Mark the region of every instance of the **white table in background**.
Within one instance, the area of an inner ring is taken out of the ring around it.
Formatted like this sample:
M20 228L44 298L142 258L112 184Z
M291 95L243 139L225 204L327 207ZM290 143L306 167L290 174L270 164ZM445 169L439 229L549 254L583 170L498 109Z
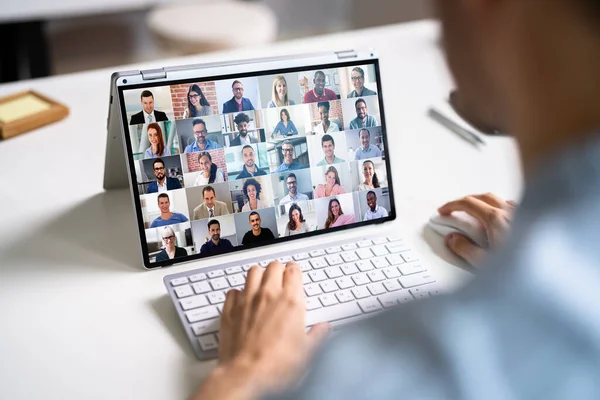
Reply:
M104 192L102 188L110 75L113 70L150 68L167 65L280 55L298 52L373 47L380 54L382 81L398 217L391 228L404 230L442 283L454 288L467 281L471 275L444 248L441 238L423 227L429 216L444 202L466 194L491 191L507 198L519 198L522 180L514 140L503 137L486 138L487 145L477 150L426 116L428 106L445 96L453 86L437 44L438 28L434 22L426 21L285 42L263 47L251 48L21 82L0 86L0 96L32 88L70 106L71 116L61 122L0 143L0 162L4 175L0 198L3 221L0 240L0 399L145 399L186 398L215 364L196 361L161 281L164 275L199 267L193 264L146 272L141 267L130 196L127 191ZM374 234L380 227L365 228L363 234ZM223 258L224 263L244 255L239 253ZM303 240L302 247L322 239ZM291 252L300 245L290 244Z

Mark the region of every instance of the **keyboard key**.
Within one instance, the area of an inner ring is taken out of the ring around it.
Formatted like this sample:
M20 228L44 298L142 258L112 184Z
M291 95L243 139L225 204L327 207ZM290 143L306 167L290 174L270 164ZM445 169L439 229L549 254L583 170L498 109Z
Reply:
M353 243L346 243L348 244L344 244L341 246L343 251L346 251L353 250L357 249L357 245Z
M370 247L372 245L372 241L370 240L363 240L357 243L357 244L359 248Z
M176 278L171 280L170 282L172 286L177 286L182 285L188 283L188 278L186 277L179 277L181 278Z
M387 267L390 265L385 257L377 257L379 258L374 258L370 260L373 265L378 269Z
M324 268L328 266L328 264L323 257L319 257L321 258L315 258L310 260L310 262L313 268L316 269Z
M317 257L326 255L325 251L321 249L317 249L319 250L314 250L310 252L309 251L310 257Z
M205 351L216 349L218 348L218 344L216 338L213 334L207 334L209 335L205 335L198 337L198 341L202 350Z
M258 263L258 265L264 268L266 268L269 264L272 261L270 260L263 260Z
M401 253L402 258L408 263L409 262L418 261L419 259L418 255L415 252L411 251L406 251Z
M200 308L185 312L186 317L189 323L192 323L204 320L215 318L219 316L216 306L207 306Z
M387 238L383 237L384 238L377 238L373 239L373 243L376 245L384 244L388 242Z
M210 281L211 287L212 285L213 290L220 290L229 287L229 285L226 279L224 278L218 278Z
M224 304L220 304L216 305L216 306L219 313L220 314L224 313L223 312L223 310Z
M386 245L387 248L389 252L393 254L396 253L409 250L410 248L401 242L396 242L398 243L391 243Z
M293 261L292 257L288 256L281 256L283 257L278 257L278 259L281 263L285 265L286 264L289 262Z
M371 283L370 279L363 273L359 274L357 274L352 276L352 279L357 286L363 285Z
M225 273L228 275L232 275L237 273L241 273L242 271L242 270L241 266L233 266L235 267L230 267L225 269Z
M245 278L242 273L238 273L240 274L233 275L228 277L229 284L233 287L245 284Z
M295 261L299 261L308 259L310 257L308 253L305 252L294 255L293 257Z
M371 262L367 260L368 261L357 261L356 264L357 268L362 272L364 272L369 271L374 269L374 267Z
M371 247L371 250L375 256L383 256L389 254L389 253L385 246L381 245L377 246L375 246Z
M320 308L322 307L321 303L317 297L309 297L307 298L306 299L306 310L311 310L315 309Z
M342 266L341 267L342 272L346 275L351 275L359 272L359 271L355 264L353 263L349 264L346 264Z
M320 283L321 289L322 289L324 293L330 293L339 290L339 288L335 282L336 281L328 281Z
M298 263L302 271L303 272L311 271L312 267L309 261L302 261Z
M312 281L308 275L306 274L302 274L303 285L307 284L312 283Z
M196 282L208 279L205 273L199 273L197 274L196 274L189 276L189 280L192 282Z
M326 307L338 304L338 300L334 294L324 294L320 296L319 295L319 299L323 305L324 306Z
M304 285L304 290L307 296L312 297L310 296L315 296L323 293L319 285L315 284L307 284L309 285Z
M306 326L311 326L320 322L332 322L332 321L344 319L362 314L362 313L356 302L347 302L306 312L305 321Z
M405 276L398 278L401 285L405 288L409 288L429 283L435 282L435 278L431 274L427 273L417 274L413 275Z
M402 238L399 236L395 235L391 235L386 238L391 242L400 241L402 241Z
M178 298L182 298L184 297L191 296L194 294L191 287L188 285L184 285L186 286L180 286L175 288L174 291Z
M223 303L225 300L225 294L224 296L223 292L220 291L218 292L214 292L207 294L207 297L211 304L216 304Z
M364 313L368 313L381 310L382 308L381 304L379 302L376 298L369 298L367 299L360 300L359 299L358 304Z
M386 278L391 279L400 277L400 272L397 267L386 267L388 268L384 268L382 271L386 277Z
M380 270L374 270L372 271L367 272L367 276L371 279L372 282L376 282L385 280L385 277Z
M402 274L404 275L408 275L426 271L427 269L425 266L420 263L409 263L411 264L406 264L399 267Z
M398 305L397 300L395 295L391 293L387 293L382 295L378 297L378 299L384 308L388 308Z
M361 286L350 289L352 293L356 299L360 299L365 298L371 296L370 292L369 292L365 286Z
M337 254L333 254L335 255L329 255L325 257L325 259L330 266L332 266L339 265L344 263L344 260Z
M396 291L401 289L401 285L400 284L396 279L391 279L393 280L384 281L383 284L387 291L392 292L392 291Z
M206 334L218 332L220 327L220 318L215 318L213 319L206 320L190 325L193 331L195 336L200 336Z
M373 257L373 254L369 248L363 248L356 250L356 252L357 256L364 260L365 259L367 259Z
M207 281L203 281L191 285L193 289L196 294L201 294L209 292L212 290L208 282Z
M392 265L399 265L404 263L404 261L400 255L398 254L392 254L386 256L387 261Z
M346 276L340 278L335 281L340 288L343 289L351 288L351 287L355 286L355 285L351 278Z
M333 246L326 249L327 254L331 254L338 253L342 251L341 247L337 246Z
M196 295L194 296L188 297L180 301L181 306L184 311L190 310L196 308L202 307L208 305L208 302L205 295Z
M416 299L428 298L429 297L430 287L432 287L436 285L434 284L427 284L429 285L425 285L409 289L409 291L413 296Z
M225 275L224 271L222 270L215 270L207 273L208 277L211 278L215 278L220 277Z
M314 283L315 282L319 282L327 279L327 277L323 271L324 270L315 270L317 271L312 271L308 272L308 274Z
M328 278L333 279L343 276L343 274L340 268L336 266L335 267L331 267L324 269L324 271L328 277Z
M393 292L393 294L397 296L397 301L401 304L410 302L414 300L412 296L407 290L400 290L402 291Z
M343 290L336 292L335 295L340 303L343 303L355 300L354 296L350 290Z
M367 286L367 287L371 294L375 296L386 293L386 289L384 287L381 283L375 283Z
M247 272L254 264L244 264L242 267L243 271Z
M341 257L346 263L350 262L357 261L359 258L354 251L348 251L346 252L345 252L340 255Z

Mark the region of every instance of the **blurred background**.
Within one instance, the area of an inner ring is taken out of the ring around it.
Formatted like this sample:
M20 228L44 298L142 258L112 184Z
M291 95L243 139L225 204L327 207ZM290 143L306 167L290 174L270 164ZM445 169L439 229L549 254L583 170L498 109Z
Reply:
M371 27L426 18L433 16L426 0L178 0L1 0L0 31L4 46L0 61L0 81L5 82L36 77L74 72L229 48Z

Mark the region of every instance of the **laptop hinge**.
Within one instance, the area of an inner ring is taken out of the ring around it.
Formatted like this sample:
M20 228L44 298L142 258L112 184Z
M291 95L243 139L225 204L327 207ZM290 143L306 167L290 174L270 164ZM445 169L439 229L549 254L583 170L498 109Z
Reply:
M158 69L156 69L142 70L141 73L144 81L145 80L151 80L162 79L166 78L166 72L163 67Z
M351 58L355 58L357 57L357 53L353 50L346 50L344 51L339 51L335 52L339 60Z

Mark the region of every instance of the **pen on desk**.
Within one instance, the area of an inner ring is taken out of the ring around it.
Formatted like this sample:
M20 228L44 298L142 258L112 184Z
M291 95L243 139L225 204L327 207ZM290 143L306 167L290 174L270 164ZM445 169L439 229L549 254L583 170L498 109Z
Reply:
M458 135L472 144L476 146L479 144L485 145L485 142L477 135L471 131L461 126L447 117L442 114L434 108L429 108L429 115L434 119L447 128Z

